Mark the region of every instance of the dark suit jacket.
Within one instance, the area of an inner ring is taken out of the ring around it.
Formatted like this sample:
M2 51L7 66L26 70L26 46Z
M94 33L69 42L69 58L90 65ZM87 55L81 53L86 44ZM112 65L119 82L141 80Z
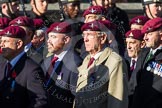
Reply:
M160 71L157 73L155 73L155 67L153 66L156 66L156 68L161 69L158 67L161 66L162 66L162 48L161 50L157 50L153 57L147 62L145 60L150 50L151 49L144 49L140 56L139 57L137 61L137 63L135 71L137 71L138 72L137 77L137 85L135 90L133 103L132 108L161 108L162 104L162 77L159 75L158 74L162 72L162 70L158 70ZM153 63L157 65L152 66L151 69L151 70L147 68Z
M46 56L48 52L46 46L47 45L43 45L38 51L31 46L32 47L28 50L27 55L29 57L33 60L40 65L42 64L43 60Z
M50 108L72 108L74 98L75 86L77 82L78 73L77 72L77 68L80 64L81 65L82 60L81 59L77 54L70 50L70 51L67 52L63 58L63 59L58 66L53 77L51 82L46 88L49 95ZM46 73L50 65L51 61L51 59L54 57L52 56L51 56L47 58L42 65L43 69L46 75ZM63 74L62 78L63 79L59 80L57 78L60 73L61 71Z
M19 60L16 64L11 71L12 73L16 72L16 76L15 79L12 75L7 78L5 74L5 67L6 61L2 66L0 72L0 107L3 108L45 108L45 107L47 104L47 96L45 91L41 83L43 79L43 72L41 68L34 62L24 54ZM14 80L15 82L15 86L11 87L11 86Z

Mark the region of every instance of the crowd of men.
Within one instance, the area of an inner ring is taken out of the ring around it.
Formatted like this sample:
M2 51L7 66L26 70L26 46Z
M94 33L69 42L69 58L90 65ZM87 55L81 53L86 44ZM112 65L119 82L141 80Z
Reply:
M162 21L162 0L143 0L142 4L144 8L144 15L136 16L134 18L130 19L125 11L116 6L116 0L90 0L90 7L82 13L80 11L80 0L58 0L60 11L48 12L48 0L30 0L30 4L32 8L31 12L27 14L22 0L0 0L0 85L0 107L3 108L161 108L162 104ZM19 3L23 7L23 12L19 12Z

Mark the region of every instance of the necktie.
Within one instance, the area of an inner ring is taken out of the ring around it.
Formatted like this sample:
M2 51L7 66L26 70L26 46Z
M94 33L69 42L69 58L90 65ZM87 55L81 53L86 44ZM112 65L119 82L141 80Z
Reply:
M131 76L133 71L135 68L136 60L131 60L131 64L132 64L130 68L130 72L128 74L128 78L129 80Z
M49 79L51 74L52 74L54 67L55 63L58 59L59 58L55 56L55 58L54 56L51 62L50 66L46 75L46 78Z
M136 62L135 60L130 61L132 62L132 66L130 67L130 71L133 71L135 66Z
M55 58L54 56L51 62L52 66L54 67L55 62L58 60L58 57L55 56Z
M6 76L9 77L11 73L12 65L8 62L6 66Z
M91 58L90 58L87 68L89 68L89 66L93 63L95 59L93 57Z
M153 56L153 54L151 50L147 56L146 61L147 63Z

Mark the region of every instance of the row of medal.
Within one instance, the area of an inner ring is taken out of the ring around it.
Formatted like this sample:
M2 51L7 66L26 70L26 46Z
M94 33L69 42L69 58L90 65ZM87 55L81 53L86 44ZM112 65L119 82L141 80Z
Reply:
M146 70L154 73L155 74L160 76L161 78L162 76L162 64L160 62L160 64L154 61L150 62L152 63L149 63L146 69Z

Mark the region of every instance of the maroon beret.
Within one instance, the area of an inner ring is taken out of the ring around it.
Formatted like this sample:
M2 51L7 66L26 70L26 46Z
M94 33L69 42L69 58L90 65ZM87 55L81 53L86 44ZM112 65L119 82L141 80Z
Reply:
M19 38L23 39L26 35L26 33L24 29L18 26L10 26L4 29L2 30L4 31L1 31L0 35L3 36L15 38Z
M155 31L161 27L162 27L162 18L158 18L160 17L156 18L150 20L146 22L142 29L142 33L146 33Z
M9 24L10 25L23 26L25 26L33 28L34 27L34 23L32 19L28 17L23 16L19 16L21 17L18 17L12 20Z
M0 29L5 29L3 28L8 27L9 23L11 20L9 18L5 17L1 18L0 19Z
M89 14L98 14L96 15L100 14L98 15L104 15L106 12L105 8L100 6L92 6L90 7L86 10L84 11L83 16L84 17Z
M89 22L84 24L81 29L83 31L88 31L86 30L95 31L103 31L107 32L110 30L108 29L113 30L116 28L116 25L115 25L108 20L100 21L102 20L97 20L95 21Z
M47 33L51 32L60 33L70 33L72 31L71 26L68 22L57 22L53 23L47 30Z
M43 20L41 19L34 19L33 18L34 26L36 29L40 29L45 27L44 24Z
M140 31L142 30L130 30L126 33L125 37L126 35L126 38L131 38L139 40L143 40L144 34Z
M130 26L131 24L144 25L149 19L149 18L145 16L139 16L132 18L130 21Z

